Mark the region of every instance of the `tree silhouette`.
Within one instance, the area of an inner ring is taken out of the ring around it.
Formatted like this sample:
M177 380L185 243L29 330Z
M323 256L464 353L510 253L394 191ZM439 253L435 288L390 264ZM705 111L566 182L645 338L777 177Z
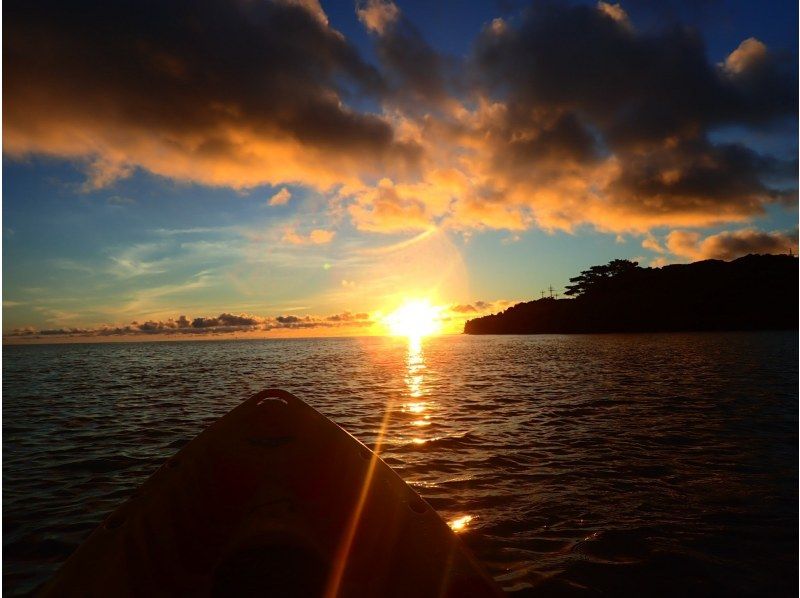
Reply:
M609 282L613 279L617 281L621 278L626 276L639 269L638 262L621 259L615 259L605 265L597 266L593 266L588 270L582 271L580 275L576 277L570 278L571 285L567 285L565 294L571 296L576 296L587 295L606 288Z

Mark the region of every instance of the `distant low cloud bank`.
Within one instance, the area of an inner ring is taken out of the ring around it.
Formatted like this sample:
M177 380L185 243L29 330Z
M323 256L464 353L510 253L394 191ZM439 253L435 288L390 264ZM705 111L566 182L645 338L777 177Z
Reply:
M371 334L384 332L380 327L374 328L380 321L380 314L373 315L366 312L345 311L325 316L319 315L296 315L290 314L267 317L243 313L237 314L225 312L217 316L189 317L184 315L163 320L134 321L125 325L106 324L87 327L63 326L17 328L3 335L9 339L44 339L58 337L92 337L109 339L127 337L170 336L199 336L230 335L255 336L273 331L302 333L317 330L321 336ZM441 316L444 323L461 321L465 318L497 311L511 305L513 301L503 299L492 301L479 301L469 304L452 304L444 307Z
M183 315L175 319L139 322L135 321L123 326L103 325L89 328L69 327L46 328L42 329L30 328L15 329L7 337L55 336L93 336L104 337L166 334L181 335L193 335L226 334L240 332L268 331L278 329L299 329L332 328L342 326L361 328L372 326L374 322L370 318L369 314L345 312L326 317L289 315L273 317L264 317L242 314L223 313L215 317L198 317L190 319Z
M358 1L356 13L374 43L378 64L370 64L342 33L332 27L317 0L247 2L176 0L170 2L11 0L5 4L4 150L10 158L41 154L85 161L88 189L103 187L140 169L177 180L244 189L258 185L304 185L322 191L359 230L391 233L425 229L433 224L460 230L488 228L570 230L585 224L602 231L643 233L657 227L683 228L748 221L775 204L796 206L796 157L768 155L747 144L748 135L780 126L796 137L797 58L772 50L756 38L743 39L718 65L709 61L701 34L684 26L640 31L621 5L601 2L594 6L536 2L512 19L495 18L476 34L471 54L462 60L440 54L406 17L400 4L384 0ZM307 237L287 233L287 243L329 242L330 232L321 228ZM284 187L267 201L274 206L288 203L292 194ZM735 140L714 133L735 129L745 132Z

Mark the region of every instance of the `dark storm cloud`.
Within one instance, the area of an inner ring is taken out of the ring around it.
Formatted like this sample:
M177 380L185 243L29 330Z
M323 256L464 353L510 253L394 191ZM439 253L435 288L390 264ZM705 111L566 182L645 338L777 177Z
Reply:
M561 112L543 117L530 117L530 109L526 107L527 115L517 116L510 112L503 133L505 145L502 151L496 154L496 163L498 167L511 169L516 168L529 171L532 164L558 163L563 160L585 163L593 162L601 156L597 140L590 130L573 112ZM531 134L520 136L519 131L536 131Z
M796 192L773 189L763 182L764 177L774 171L788 176L795 166L770 157L761 155L740 144L711 144L703 137L678 141L668 148L654 148L645 154L633 152L620 152L624 166L620 175L610 186L611 194L623 201L634 202L643 198L670 198L658 207L664 211L689 212L695 209L731 209L737 212L759 213L764 202L784 202L796 199Z
M13 1L5 3L4 118L6 149L20 154L29 151L78 156L94 154L102 175L125 164L142 165L165 175L236 186L254 184L278 178L277 167L289 168L284 174L313 184L325 174L322 166L306 170L302 164L270 164L268 159L300 162L299 154L365 161L365 169L392 168L393 163L413 164L418 152L414 146L397 142L390 124L375 115L349 110L342 102L344 86L360 95L380 94L384 84L381 74L364 62L342 35L329 27L323 13L294 2L231 2L220 0L133 1L103 2L88 0ZM161 150L160 165L144 157L147 151ZM263 173L248 171L264 154Z
M796 178L796 164L761 155L742 145L712 143L711 132L728 125L756 128L782 122L796 114L797 96L796 63L790 57L773 53L756 39L745 40L718 66L707 61L703 40L695 30L676 25L657 33L639 33L620 5L575 6L546 2L533 5L515 22L496 20L486 27L476 43L471 72L477 88L505 109L484 127L496 173L516 185L542 186L556 184L555 194L564 194L557 184L574 179L593 180L585 193L584 212L596 214L587 221L615 230L626 220L646 229L663 217L701 224L720 219L739 219L763 212L764 203L794 198L794 183L781 187ZM580 218L582 199L563 209L532 200L532 207L560 226ZM593 197L603 201L590 206Z
M370 32L374 34L377 53L384 68L387 84L391 86L391 98L395 101L402 99L409 101L427 100L435 103L443 101L448 97L447 82L448 61L427 42L413 23L408 20L397 5L388 0L366 0L357 3L357 14Z
M713 125L760 123L795 112L797 102L795 69L792 60L753 48L751 59L735 67L711 65L706 58L703 40L696 31L678 25L655 35L637 33L622 12L608 12L594 7L539 3L527 10L518 26L506 24L486 28L476 43L475 63L480 81L495 94L526 108L515 112L521 120L534 107L567 110L586 119L604 133L604 139L612 149L659 141L677 135L695 135Z

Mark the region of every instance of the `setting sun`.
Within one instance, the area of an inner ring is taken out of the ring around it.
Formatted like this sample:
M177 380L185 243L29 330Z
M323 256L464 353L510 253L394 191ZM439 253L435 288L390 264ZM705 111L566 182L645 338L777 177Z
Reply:
M425 336L439 333L442 327L441 314L443 307L432 305L428 299L415 299L406 301L394 311L382 319L392 335L399 336L405 336L411 339L419 339Z

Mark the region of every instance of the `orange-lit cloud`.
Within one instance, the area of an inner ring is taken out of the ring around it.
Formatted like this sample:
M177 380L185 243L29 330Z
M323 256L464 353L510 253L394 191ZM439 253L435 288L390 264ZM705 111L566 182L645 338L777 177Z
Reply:
M537 3L515 20L494 19L478 34L472 55L461 62L442 58L391 0L360 1L356 12L375 43L379 66L369 65L341 33L332 28L317 0L246 2L168 2L152 4L144 12L137 4L45 1L10 6L7 17L4 129L4 151L12 158L42 154L83 161L87 172L86 189L104 187L140 168L171 179L240 188L294 184L320 189L362 231L389 233L422 231L434 225L465 231L484 228L570 230L589 225L601 231L643 233L657 227L697 227L752 220L773 204L796 205L796 163L765 155L743 144L714 141L713 131L731 125L756 130L797 113L796 67L754 38L745 39L721 64L709 64L701 39L683 27L657 33L637 31L621 5L601 2L595 6ZM286 242L321 244L331 240L331 232L320 228L306 236L287 231ZM291 193L284 187L268 201L272 206L288 202Z
M139 168L171 178L239 188L296 181L319 189L368 176L409 172L419 158L415 147L397 138L389 123L380 115L351 110L341 101L340 78L367 94L381 93L381 75L364 62L338 31L331 29L317 2L202 3L180 2L151 4L148 9L124 2L107 5L85 1L68 8L56 1L10 9L8 16L13 23L3 44L7 60L4 113L4 149L7 155L45 154L87 161L90 187L103 187ZM168 28L155 23L172 23Z
M359 4L357 8L357 14L359 18L369 30L381 34L385 31L387 27L395 22L400 17L400 12L396 4L390 0L368 0Z
M798 232L780 231L765 232L750 228L732 231L726 231L703 238L699 233L690 231L676 230L667 235L666 244L670 252L676 255L694 260L710 259L731 260L749 254L784 254L790 251L797 255L798 247Z
M760 41L752 37L743 41L736 49L727 56L723 67L730 73L735 76L758 67L762 63L768 59L768 52L766 46Z
M665 251L664 247L661 245L655 237L651 235L647 235L641 244L644 249L647 249L656 253L663 254Z
M619 24L627 28L632 27L628 16L625 10L621 7L619 3L615 4L607 3L599 0L597 7L599 11L612 19Z
M320 229L313 229L308 235L304 236L296 232L295 228L289 227L284 232L282 239L283 241L293 245L301 245L312 244L317 245L329 243L335 237L335 231Z
M269 206L284 205L288 203L292 196L291 192L286 188L284 187L270 197L268 202Z

